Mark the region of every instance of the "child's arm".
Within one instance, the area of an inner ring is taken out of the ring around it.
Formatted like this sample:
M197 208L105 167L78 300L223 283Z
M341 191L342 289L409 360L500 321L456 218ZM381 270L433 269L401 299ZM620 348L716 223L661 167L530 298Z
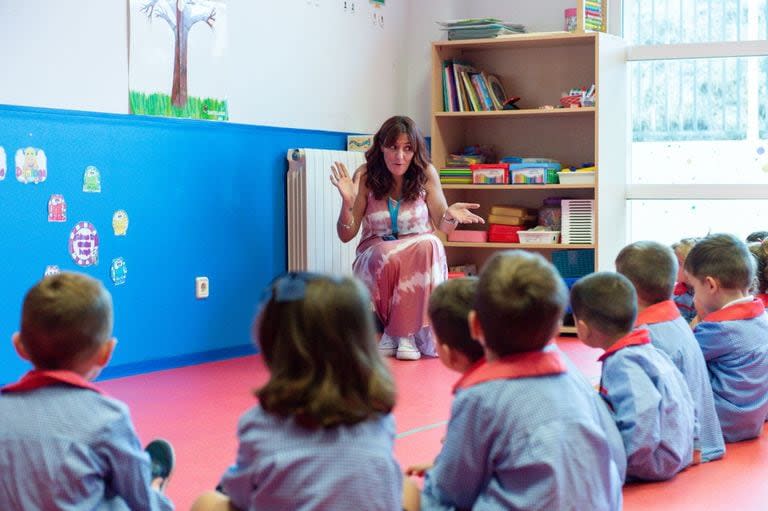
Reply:
M409 476L414 476L423 477L427 470L431 469L434 465L434 463L424 463L420 464L412 465L406 468L405 474Z
M105 431L104 439L96 446L97 451L106 461L111 470L112 476L108 484L110 490L125 501L130 509L154 510L169 511L174 509L170 500L163 494L151 487L151 472L149 456L141 446L127 411Z
M484 423L484 419L497 414L498 410L488 410L471 390L460 393L454 401L443 447L432 468L426 474L421 500L422 509L466 508L470 510L483 489L483 485L489 480L488 468L491 450L496 433Z

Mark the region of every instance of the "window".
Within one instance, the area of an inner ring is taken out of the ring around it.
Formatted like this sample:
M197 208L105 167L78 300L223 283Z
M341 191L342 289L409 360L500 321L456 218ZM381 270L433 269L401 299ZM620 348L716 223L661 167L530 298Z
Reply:
M624 0L624 35L630 46L628 53L630 82L632 141L629 183L627 192L630 240L649 239L671 242L683 237L704 235L708 232L727 231L743 238L752 231L768 229L768 8L766 0Z

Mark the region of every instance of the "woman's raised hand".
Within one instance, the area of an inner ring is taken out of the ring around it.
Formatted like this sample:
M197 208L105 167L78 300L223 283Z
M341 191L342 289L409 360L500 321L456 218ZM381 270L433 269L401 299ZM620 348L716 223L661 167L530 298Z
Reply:
M344 202L350 203L354 202L355 192L355 185L345 165L340 162L335 162L331 167L331 171L329 178L331 182L339 191Z
M474 203L457 202L449 206L444 215L450 220L451 218L460 224L464 224L485 223L484 219L470 211L472 209L476 209L480 207L480 204Z

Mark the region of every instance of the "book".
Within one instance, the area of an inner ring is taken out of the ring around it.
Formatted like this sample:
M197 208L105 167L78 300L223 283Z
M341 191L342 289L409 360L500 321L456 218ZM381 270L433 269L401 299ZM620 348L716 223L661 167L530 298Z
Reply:
M498 105L497 109L501 110L507 98L505 90L498 77L495 75L488 74L487 78L489 89L494 105Z
M483 73L476 73L470 76L477 93L480 98L483 109L489 111L496 110L495 106L490 96L489 90L484 78Z
M530 214L527 208L515 206L492 206L490 213L496 215L505 216L524 217Z
M487 220L489 224L495 224L515 226L520 226L533 223L535 222L537 217L535 215L531 215L522 217L513 216L499 215L489 214Z

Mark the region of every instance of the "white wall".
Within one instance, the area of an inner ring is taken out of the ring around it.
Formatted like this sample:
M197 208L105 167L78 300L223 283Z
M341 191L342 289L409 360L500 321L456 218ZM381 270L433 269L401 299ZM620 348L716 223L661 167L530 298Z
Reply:
M467 17L494 17L525 24L530 31L562 30L564 8L576 3L572 0L549 0L538 2L499 0L387 0L385 6L377 8L368 0L346 0L324 0L227 0L227 39L225 75L219 78L227 81L230 117L232 122L346 132L372 132L389 115L400 113L412 116L428 135L430 114L430 42L445 38L434 21ZM118 113L128 113L128 0L0 0L0 67L6 74L0 82L0 103L18 105ZM383 25L373 22L383 16Z

